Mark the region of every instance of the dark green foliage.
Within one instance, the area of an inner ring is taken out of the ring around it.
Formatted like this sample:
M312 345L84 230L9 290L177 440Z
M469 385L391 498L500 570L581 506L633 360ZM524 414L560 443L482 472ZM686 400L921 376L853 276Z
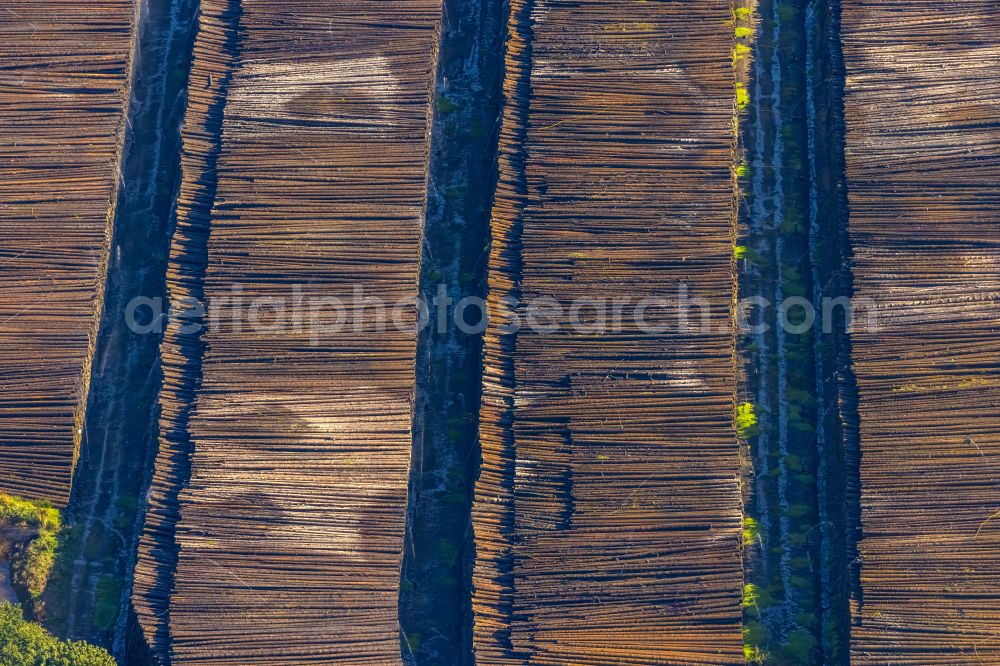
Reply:
M96 594L93 623L95 627L102 631L110 630L118 614L122 587L121 579L109 574L104 574L99 580L96 587Z
M20 608L16 604L0 603L0 666L115 666L115 661L105 650L83 642L71 641L62 641L45 631L40 625L25 621Z

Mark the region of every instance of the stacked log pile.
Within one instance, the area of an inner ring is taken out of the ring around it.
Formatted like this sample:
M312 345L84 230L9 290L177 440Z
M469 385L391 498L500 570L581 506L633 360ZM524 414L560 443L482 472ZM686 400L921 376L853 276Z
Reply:
M852 664L1000 664L1000 429L1000 75L1000 38L996 0L949 2L925 0L844 0L842 27L846 71L847 163L856 297L878 302L877 329L869 330L865 316L858 319L853 337L854 363L858 382L861 453L861 605L855 609Z
M163 381L160 394L159 442L135 567L132 601L143 635L157 663L169 663L169 598L177 556L175 533L178 514L178 494L190 475L191 440L188 429L195 393L201 381L202 335L206 321L195 303L204 303L205 261L212 209L217 187L216 175L226 97L236 56L240 0L201 0L188 85L187 111L182 129L181 178L166 281L168 300L173 306L161 346Z
M477 664L732 664L742 660L739 460L733 424L735 374L730 311L734 293L732 160L734 79L732 67L733 21L729 4L699 1L636 4L613 0L577 2L515 0L511 3L498 193L493 212L489 303L491 318L485 341L484 399L481 415L482 464L473 516L477 551L473 582L474 644ZM701 330L701 307L692 306L690 329L678 317L678 300L687 297L709 305L708 330ZM562 315L536 313L542 328L526 325L531 304L545 297L562 306ZM635 321L636 302L648 297L671 303L644 311L645 327ZM606 327L590 326L600 305L577 299L606 299ZM612 300L632 299L616 328ZM572 327L573 301L582 306L583 327ZM522 327L515 333L507 327L517 319Z
M62 505L68 500L90 367L116 195L117 167L134 8L132 0L104 0L82 3L71 0L1 0L0 5L0 490L29 498L50 500Z
M441 5L429 0L366 0L358 2L244 0L240 11L238 55L226 102L203 290L216 321L203 335L202 379L188 424L193 449L189 485L181 491L176 538L179 550L169 610L172 663L256 664L341 663L381 665L400 662L397 603L410 456L417 283L426 181L428 122ZM311 325L316 314L332 329L338 316L326 297L342 300L346 324L337 332ZM382 299L397 316L379 331L376 307L362 299ZM250 312L250 303L269 298L266 312ZM283 299L285 317L275 317L279 299Z

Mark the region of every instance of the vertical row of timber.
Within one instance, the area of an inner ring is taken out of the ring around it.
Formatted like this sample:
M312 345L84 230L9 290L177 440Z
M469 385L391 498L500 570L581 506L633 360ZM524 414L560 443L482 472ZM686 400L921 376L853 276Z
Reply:
M417 283L426 184L428 120L441 5L432 1L344 2L243 0L239 9L209 3L195 56L204 68L196 77L190 131L214 120L216 94L226 94L220 144L185 140L185 167L193 180L215 163L214 203L194 189L182 196L180 215L191 218L177 243L172 295L198 295L183 283L186 254L205 263L201 289L209 312L200 341L168 335L163 348L181 387L164 393L184 411L165 412L164 453L159 457L163 531L150 522L150 541L176 563L168 606L169 656L171 663L286 664L318 659L383 665L400 662L397 604L410 456ZM165 646L156 618L168 587L161 584L148 566L147 629L161 654ZM196 245L201 205L212 205L211 230L203 252ZM189 358L204 344L197 390L186 387ZM189 479L174 501L169 489L190 457ZM187 420L187 436L170 441L171 419ZM173 546L169 524L178 513Z
M188 428L196 391L201 382L202 336L204 325L204 280L211 215L216 193L216 174L226 98L236 55L240 0L201 0L197 19L198 23L188 81L187 109L181 131L181 181L177 198L167 272L167 294L170 314L160 350L163 377L159 398L159 438L133 577L132 606L154 663L169 664L169 598L177 556L175 532L178 515L178 495L190 475L191 441Z
M477 664L592 664L735 663L742 662L739 456L733 424L735 372L731 318L734 284L732 163L734 138L733 12L729 3L696 0L639 4L617 0L571 3L548 0L513 0L510 11L498 188L493 212L489 280L490 322L485 341L484 395L481 416L482 466L473 515L477 554L473 577L474 647ZM696 303L687 326L679 311L687 300ZM637 307L643 299L669 301L669 306Z
M877 304L877 326L855 321L853 355L859 395L861 463L861 594L852 629L852 664L1000 664L1000 423L1000 104L1000 38L996 0L842 0L842 36L846 74L845 100L847 172L856 297Z
M118 182L118 168L135 9L133 0L105 0L84 4L70 0L0 0L0 286L0 491L66 505L79 442L102 296Z

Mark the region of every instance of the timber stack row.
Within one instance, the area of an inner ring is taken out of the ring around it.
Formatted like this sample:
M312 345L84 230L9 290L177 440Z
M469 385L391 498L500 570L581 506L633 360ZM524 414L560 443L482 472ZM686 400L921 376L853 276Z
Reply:
M1000 87L1000 45L996 1L844 0L842 26L846 81L847 168L857 303L876 303L878 316L873 330L862 312L856 317L853 348L859 395L861 458L861 599L855 609L852 664L1000 664L1000 415Z
M181 183L176 205L167 276L167 295L171 308L160 351L163 380L159 397L159 439L135 569L132 604L152 656L160 665L169 663L169 597L178 556L174 530L179 516L178 495L189 478L192 444L188 429L196 393L201 382L201 364L204 348L202 337L207 321L195 303L204 304L204 280L212 210L216 194L218 164L226 99L237 54L240 0L201 0L188 84L187 108L182 130Z
M428 154L428 125L441 5L411 0L372 2L270 2L244 1L239 11L235 65L227 87L203 287L209 313L201 375L190 416L190 477L180 494L176 540L179 550L168 612L172 664L286 664L313 661L381 665L400 662L397 604L410 456L417 283ZM380 330L375 298L385 301L389 318L395 304L409 302ZM230 42L224 28L206 34L224 55ZM183 369L189 351L180 348L175 362ZM205 62L224 79L227 65ZM211 152L211 140L191 150Z
M72 0L0 0L0 286L0 491L66 505L78 449L100 308L117 191L119 156L125 109L134 7L132 0L104 0L83 3Z
M701 1L635 4L613 0L573 3L523 0L511 2L499 182L491 225L490 303L481 427L483 458L474 511L477 557L473 579L474 647L478 664L727 664L742 661L739 460L733 424L735 375L731 313L734 289L733 250L733 18L729 4ZM631 299L620 326L594 324L595 313L617 299ZM706 299L711 311L703 331L700 308L693 308L689 327L677 316L679 299ZM550 299L545 312L532 327L528 315L541 299ZM661 303L644 311L634 305L647 297ZM515 319L522 325L515 335L508 326Z

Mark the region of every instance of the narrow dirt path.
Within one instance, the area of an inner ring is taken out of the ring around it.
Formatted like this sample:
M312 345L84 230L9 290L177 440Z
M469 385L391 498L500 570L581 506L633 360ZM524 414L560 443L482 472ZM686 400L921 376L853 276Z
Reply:
M749 395L759 414L760 434L751 440L755 477L748 513L756 522L760 537L750 547L746 577L756 593L747 610L748 645L762 663L841 664L848 617L844 589L844 474L836 384L844 336L837 322L823 321L823 300L846 294L841 251L847 220L840 214L837 151L843 148L837 133L832 68L834 39L831 35L835 7L827 0L761 0L758 7L749 117L744 124L750 174L745 226L752 254L742 280L742 294L767 302L757 318L768 330L749 337L743 353L751 359Z
M469 599L472 549L471 512L472 490L478 457L477 426L481 369L480 309L464 298L484 295L501 75L504 16L500 0L446 0L438 71L421 278L421 296L430 309L430 325L421 334L418 347L414 434L408 525L400 597L401 646L404 659L417 666L464 666L472 664ZM465 332L456 325L456 310L464 312Z
M158 355L159 339L155 299L163 297L170 214L178 177L178 130L184 107L184 89L195 11L194 0L150 0L141 7L122 173L122 182L109 264L107 291L94 364L83 439L68 512L69 530L46 597L47 624L61 635L110 646L117 617L127 603L125 583L133 564L137 508L146 486L151 457L155 452L155 409L160 380ZM136 298L144 298L142 307L132 310Z
M6 559L0 558L0 601L8 601L14 603L18 601L16 594L11 584L11 575L9 562Z

